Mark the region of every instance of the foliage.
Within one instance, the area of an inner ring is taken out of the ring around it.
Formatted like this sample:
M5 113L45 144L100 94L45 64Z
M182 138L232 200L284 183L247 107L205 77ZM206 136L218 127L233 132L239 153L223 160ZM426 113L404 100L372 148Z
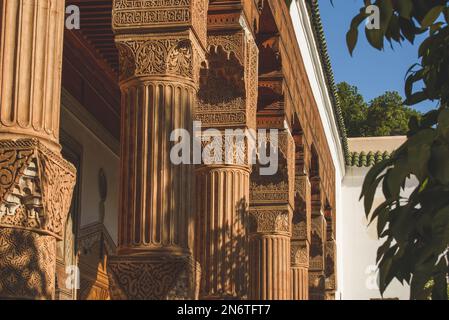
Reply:
M366 127L365 131L367 136L387 136L406 135L408 131L408 123L412 116L419 117L420 113L404 105L403 104L402 97L396 92L386 92L385 94L376 98L371 102L367 112Z
M363 97L358 91L357 87L352 86L345 82L337 84L337 89L343 116L347 131L348 137L406 135L408 131L408 122L413 115L419 117L420 113L408 107L403 105L402 97L396 92L388 92L372 100L368 106Z
M366 176L362 191L366 213L371 222L377 218L377 226L378 236L386 240L379 249L377 257L380 276L380 289L382 294L394 278L411 285L411 299L426 299L426 284L433 280L432 299L448 299L447 291L449 231L449 86L449 0L377 0L373 3L380 7L381 19L381 28L377 30L365 30L366 37L371 45L379 50L383 49L385 40L400 43L407 41L413 43L416 36L424 33L428 34L418 49L419 64L410 67L405 84L406 104L411 105L428 100L439 102L439 108L426 114L420 119L412 117L409 124L408 140L390 158L374 166ZM353 20L347 36L348 47L351 53L356 45L358 34L357 28L366 17L365 7L371 4L372 0L364 0L364 5L359 14ZM373 201L377 186L381 184L386 201L372 211ZM404 196L403 191L406 181L410 178L417 178L418 186L408 198ZM423 83L423 90L413 91L414 85Z
M352 86L345 82L340 82L342 83L337 84L337 93L339 98L340 104L342 111L342 115L345 122L347 133L349 137L357 137L366 136L365 132L365 128L368 110L368 106L365 101L362 95L358 92L358 88L356 86Z

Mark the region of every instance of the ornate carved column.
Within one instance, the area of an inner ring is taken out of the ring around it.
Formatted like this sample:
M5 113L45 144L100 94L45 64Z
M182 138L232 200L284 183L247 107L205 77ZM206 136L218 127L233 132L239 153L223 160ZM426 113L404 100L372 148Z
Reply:
M76 175L75 168L61 157L59 141L59 123L64 16L65 9L63 0L10 0L0 2L1 17L0 68L0 299L53 299L55 294L56 241L62 240Z
M200 64L204 59L204 50L206 42L207 0L174 1L178 3L173 7L173 1L113 0L113 26L120 59L120 84L122 95L121 186L118 255L110 259L108 266L110 272L114 299L192 299L197 297L197 281L199 269L192 256L194 215L194 173L192 164L175 165L170 159L170 151L175 142L170 142L170 136L174 129L184 129L192 135L193 112L196 102Z
M311 240L311 186L308 172L309 172L308 158L309 154L307 145L303 140L302 132L294 135L296 150L295 159L296 157L295 174L295 204L292 222L291 255L291 266L292 300L308 300L309 296L309 283L308 278L310 242Z
M258 141L259 145L266 144L268 150L272 149L278 159L278 168L274 175L262 175L260 169L264 166L259 163L255 166L251 176L250 201L250 280L251 286L250 299L279 300L291 298L290 271L290 252L291 224L294 202L294 172L295 162L294 155L295 151L293 138L290 131L291 105L284 97L284 82L282 62L278 34L271 30L261 30L257 40L260 52L259 79L259 90L257 120L257 127L268 131L273 129L278 131L277 146L270 135L266 141ZM261 18L267 13L266 9ZM259 149L259 155L263 151Z
M257 96L257 78L258 50L241 6L221 4L215 6L211 3L208 22L208 50L206 64L202 70L198 107L196 111L195 119L201 122L203 128L202 137L204 151L216 150L208 154L212 157L196 169L197 193L197 218L195 255L202 268L201 290L200 295L201 299L244 299L248 297L247 214L249 195L249 179L251 167L248 155L248 136L244 135L246 129L255 129Z
M335 237L333 209L331 207L327 207L325 211L325 215L327 226L327 239L325 247L325 300L335 300L335 294L337 287L336 265L337 266L336 260L337 254L336 249L337 249Z
M321 189L320 185L322 180L317 176L311 177L312 193L312 222L310 256L309 279L309 298L312 300L324 300L325 296L325 256L326 234L326 220L322 208Z
M294 200L294 142L288 128L279 132L279 165L278 172L273 176L265 176L259 175L259 171L255 170L251 176L250 205L250 281L251 287L250 298L260 300L283 300L291 298L290 271L291 266L290 257L291 251L290 246L291 228Z

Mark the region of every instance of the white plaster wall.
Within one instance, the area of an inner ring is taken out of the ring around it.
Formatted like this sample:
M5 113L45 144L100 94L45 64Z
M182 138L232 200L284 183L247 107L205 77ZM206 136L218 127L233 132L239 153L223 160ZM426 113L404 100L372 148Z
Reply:
M104 224L115 243L117 242L118 206L119 184L119 159L116 146L118 143L100 124L81 109L77 102L66 93L62 98L61 123L61 128L73 139L81 145L83 149L81 163L81 209L80 228L99 221L99 211L100 197L98 183L99 170L103 168L107 178L107 185L108 191L105 206L105 217ZM107 137L109 146L98 137Z
M369 170L368 168L348 167L343 182L342 190L344 217L341 227L341 231L344 235L340 239L340 248L345 253L340 256L341 260L339 265L343 272L342 282L341 298L345 300L361 300L381 298L377 285L376 256L378 247L384 242L377 239L376 220L368 228L368 222L365 216L363 203L358 200L360 196L364 178ZM403 286L399 281L394 281L384 294L384 298L390 298L409 299L409 290L408 286ZM379 187L374 200L374 207L376 207L385 200ZM409 180L404 191L404 196L408 196L411 192L412 188L416 185L416 181Z

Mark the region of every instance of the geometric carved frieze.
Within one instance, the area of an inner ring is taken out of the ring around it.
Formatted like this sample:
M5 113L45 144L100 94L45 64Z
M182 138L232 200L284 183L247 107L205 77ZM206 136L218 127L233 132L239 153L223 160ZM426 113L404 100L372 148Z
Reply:
M27 230L20 230L13 228L6 228L0 227L0 297L3 299L53 299L54 295L56 266L56 238L46 235L40 235L35 232Z
M206 26L208 0L114 0L112 16L112 23L114 31L119 32L131 32L135 30L150 32L160 32L161 30L173 29L192 28L204 46L206 38Z
M108 264L108 271L111 284L111 293L112 299L119 300L131 299L132 300L192 300L198 297L199 290L200 268L190 257L164 254L151 253L147 255L122 255L110 257Z
M0 227L17 228L31 230L43 234L51 235L62 241L66 219L71 203L72 193L76 179L76 169L67 161L47 148L36 139L25 139L16 141L8 140L0 141Z
M276 209L266 208L250 208L249 215L249 220L250 232L251 234L262 233L262 234L269 233L281 233L290 236L291 232L291 220L290 222L291 215L289 210Z

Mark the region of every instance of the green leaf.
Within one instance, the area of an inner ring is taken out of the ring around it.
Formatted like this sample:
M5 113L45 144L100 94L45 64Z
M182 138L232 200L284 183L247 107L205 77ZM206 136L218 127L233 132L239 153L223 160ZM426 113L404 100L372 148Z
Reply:
M413 7L413 2L409 0L399 0L398 3L398 10L400 14L400 16L406 19L410 19L410 15L412 11Z
M449 109L442 109L438 116L438 130L439 134L449 142Z
M405 19L401 17L400 16L399 22L401 29L402 33L407 40L411 43L413 44L415 37L417 32L415 24L414 25L413 20L409 19Z
M368 189L364 197L364 201L365 213L367 217L370 213L372 208L373 203L377 188L380 182L383 178L384 177L380 177L375 180L375 181Z
M428 98L427 94L423 91L418 92L413 94L404 101L404 105L405 104L409 106L412 106L419 103L424 101L428 99Z
M390 283L391 281L394 277L391 272L393 261L394 254L396 253L398 247L399 246L395 245L393 247L389 248L383 256L383 257L379 264L379 287L381 295L383 295L387 287Z
M384 35L390 23L390 21L393 15L393 8L392 1L390 0L378 0L377 3L380 9L380 13L381 27Z
M434 178L441 183L446 185L449 184L449 149L447 145L437 145L432 148L432 152L430 164L430 170Z
M447 270L447 264L445 259L441 259L436 268L438 270L434 276L433 275L434 285L432 289L432 300L448 300L448 295Z
M370 224L378 217L383 217L386 215L388 215L389 209L390 204L391 206L392 201L386 201L374 210L373 213L370 218L369 224Z
M433 7L426 15L421 22L421 26L423 29L427 28L432 25L435 21L440 15L445 7L446 6L435 6L437 7Z
M427 299L426 293L424 289L426 284L429 282L430 278L430 274L421 272L415 272L413 275L410 288L411 290L411 294L410 299L413 300L423 300Z
M386 177L388 188L392 198L399 198L401 188L410 172L410 170L407 159L402 159L397 161L392 169L389 173L388 177Z
M379 215L377 221L377 230L378 238L382 238L384 237L383 233L390 217L390 213L391 212L387 211Z
M424 128L429 128L433 126L438 122L438 118L440 113L438 110L432 110L422 116L421 121L421 127Z
M358 37L358 30L354 28L351 28L348 32L346 36L347 46L350 52L351 56L353 55L353 52L357 43Z
M418 51L418 57L422 57L427 54L428 51L433 43L433 39L431 38L426 38L421 44Z
M428 163L431 157L431 148L434 141L436 137L436 130L428 128L420 131L408 139L408 160L409 168L410 172L416 175L422 182L425 178L427 173Z
M361 195L359 200L360 200L366 195L367 191L376 180L376 179L387 167L391 165L391 159L385 159L372 167L367 174L363 183Z
M393 238L390 237L378 248L377 253L376 259L376 263L380 263L379 262L382 258L385 253L390 249Z
M366 37L369 43L375 48L379 50L382 50L384 46L384 34L382 30L378 29L367 29L366 27L365 31Z

